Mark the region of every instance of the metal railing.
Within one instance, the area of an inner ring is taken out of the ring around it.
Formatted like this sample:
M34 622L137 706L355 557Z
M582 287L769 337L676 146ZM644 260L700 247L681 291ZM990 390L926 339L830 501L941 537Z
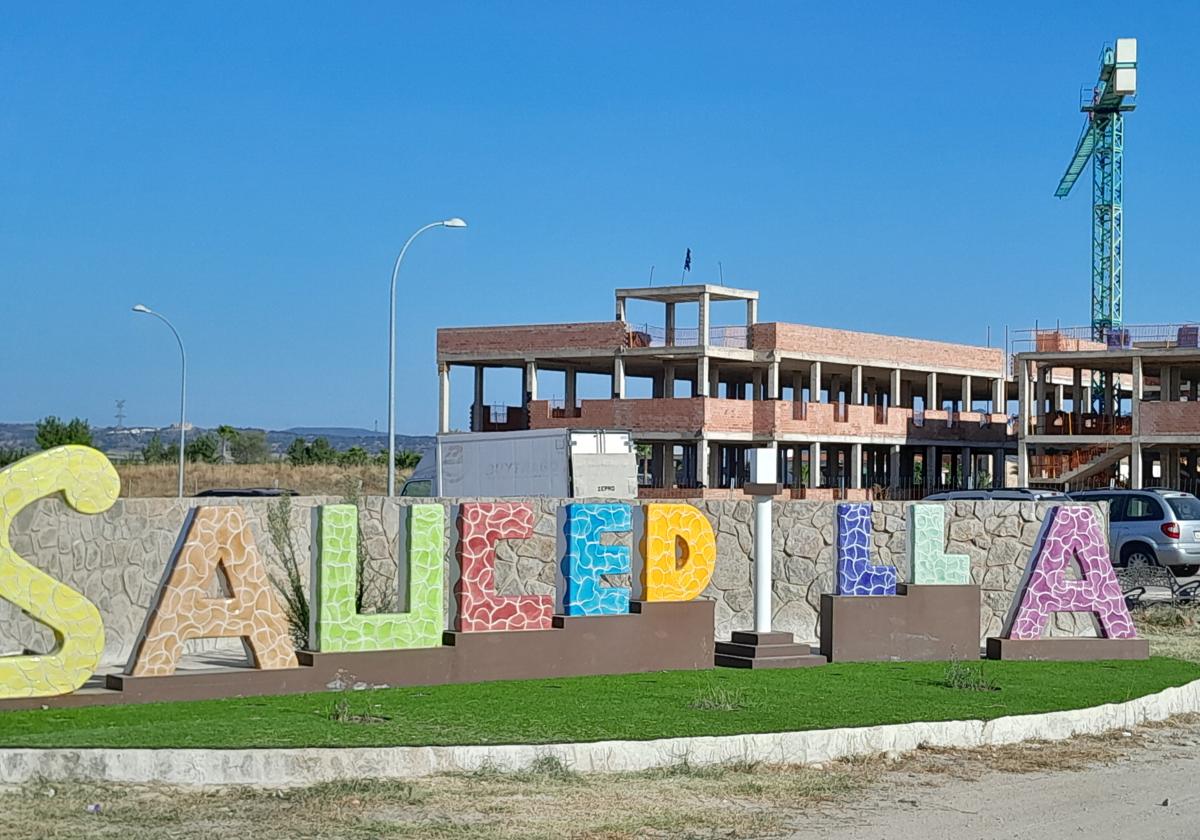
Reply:
M1134 348L1157 349L1200 347L1200 322L1182 322L1166 324L1129 324L1109 329L1096 339L1091 326L1078 326L1030 329L1013 331L1010 336L1007 356L1011 366L1011 359L1015 354L1025 352L1070 352L1087 349L1127 349Z
M630 325L627 334L629 347L695 346L699 344L699 329L691 327L676 327L669 331L665 327L647 324ZM708 329L710 346L746 349L749 345L749 332L746 326L713 326Z
M1077 415L1063 411L1056 411L1030 419L1030 433L1040 435L1132 435L1132 418L1128 416L1116 416L1087 413Z

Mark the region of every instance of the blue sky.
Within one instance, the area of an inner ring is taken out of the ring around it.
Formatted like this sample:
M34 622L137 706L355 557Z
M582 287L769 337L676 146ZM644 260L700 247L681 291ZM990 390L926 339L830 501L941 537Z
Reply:
M398 429L411 434L432 432L436 419L435 326L610 319L614 286L643 284L653 264L658 282L677 282L685 247L693 249L692 281L716 282L720 260L726 282L762 290L760 317L976 343L1039 321L1087 322L1089 302L1089 183L1062 202L1051 197L1080 129L1078 88L1094 80L1100 46L1118 35L1139 37L1139 106L1126 125L1126 320L1139 323L1196 319L1197 134L1195 45L1200 38L1200 3L681 4L602 3L286 3L9 5L0 32L0 371L0 420L28 420L52 413L111 424L114 399L125 398L129 423L168 424L177 414L178 353L165 326L128 310L142 301L172 318L190 349L190 421L267 426L385 424L387 288L394 253L413 229L430 220L461 214L467 231L432 230L412 247L401 275ZM469 384L456 376L455 425L463 425ZM498 377L487 399L509 401Z

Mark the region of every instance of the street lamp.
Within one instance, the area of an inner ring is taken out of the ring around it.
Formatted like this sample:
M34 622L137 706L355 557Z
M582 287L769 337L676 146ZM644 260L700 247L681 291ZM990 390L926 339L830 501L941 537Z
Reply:
M420 228L410 236L399 253L392 272L389 317L389 378L388 401L388 450L387 493L389 497L395 495L395 333L396 289L398 274L403 259L408 248L419 235L434 227L466 228L467 224L462 218L454 217L444 220L428 224Z
M159 319L170 328L178 343L181 356L181 385L179 431L178 495L181 499L184 495L185 445L186 378L187 367L184 346L178 332L167 318L142 304L132 306L132 311L139 313L151 315Z

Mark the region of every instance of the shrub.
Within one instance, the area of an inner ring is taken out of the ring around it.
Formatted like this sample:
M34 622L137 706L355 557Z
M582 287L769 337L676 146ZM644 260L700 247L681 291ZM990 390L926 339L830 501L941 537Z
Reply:
M283 599L285 611L294 645L298 649L308 648L310 607L291 527L291 499L286 494L268 506L268 529L272 543L280 558L284 573L282 578L273 572L269 575L271 582Z
M68 422L64 422L56 416L48 416L36 422L36 441L39 447L44 450L63 445L76 445L93 446L92 434L87 420L75 418Z

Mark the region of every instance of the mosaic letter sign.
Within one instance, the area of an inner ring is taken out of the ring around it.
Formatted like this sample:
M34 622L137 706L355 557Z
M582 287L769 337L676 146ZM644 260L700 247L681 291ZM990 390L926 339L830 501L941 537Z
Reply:
M1040 639L1053 612L1091 612L1097 618L1101 635L1106 638L1133 639L1136 633L1111 563L1106 536L1093 508L1072 505L1055 507L1051 510L1031 562L1029 571L1007 634L1010 639L1033 640ZM1066 573L1072 557L1077 560L1083 576L1083 580L1069 580Z
M630 505L613 503L569 504L566 509L566 530L567 550L563 564L565 586L564 597L564 610L567 615L612 615L629 613L630 592L629 588L604 586L602 575L631 574L632 562L630 547L602 544L601 535L607 533L630 533L632 526L632 510Z
M712 527L707 518L694 506L686 504L649 504L645 510L645 531L642 543L643 564L641 578L643 600L650 602L676 602L693 600L702 593L712 576L716 561L716 542Z
M550 629L555 598L549 595L502 596L497 594L495 582L495 559L497 543L502 540L529 538L533 532L533 510L527 503L463 503L460 508L458 554L460 577L455 587L457 602L455 629L461 632L472 632Z
M870 563L870 554L872 523L872 506L870 502L838 503L836 518L837 544L837 595L896 595L897 570L891 566L877 566Z
M914 504L909 507L909 546L911 565L911 579L914 584L970 584L970 556L959 554L946 554L944 550L945 508L942 504Z
M252 666L268 670L298 666L285 617L275 598L251 532L245 524L240 506L196 507L185 542L166 567L163 584L133 650L126 672L134 676L167 676L173 674L188 640L200 638L241 638ZM223 593L218 598L208 595L214 579Z
M358 509L353 505L323 506L320 510L314 573L311 639L314 649L324 652L353 652L434 647L441 644L443 624L443 550L444 510L441 505L424 504L408 507L408 537L407 612L365 615L358 613L356 607L357 577Z
M61 446L27 457L0 470L0 595L52 630L56 645L51 653L0 657L0 698L39 697L70 693L85 683L99 663L104 644L104 628L96 606L83 595L32 566L12 549L8 533L17 513L39 499L60 492L69 506L83 514L96 514L111 508L119 493L120 479L105 455L88 447Z

